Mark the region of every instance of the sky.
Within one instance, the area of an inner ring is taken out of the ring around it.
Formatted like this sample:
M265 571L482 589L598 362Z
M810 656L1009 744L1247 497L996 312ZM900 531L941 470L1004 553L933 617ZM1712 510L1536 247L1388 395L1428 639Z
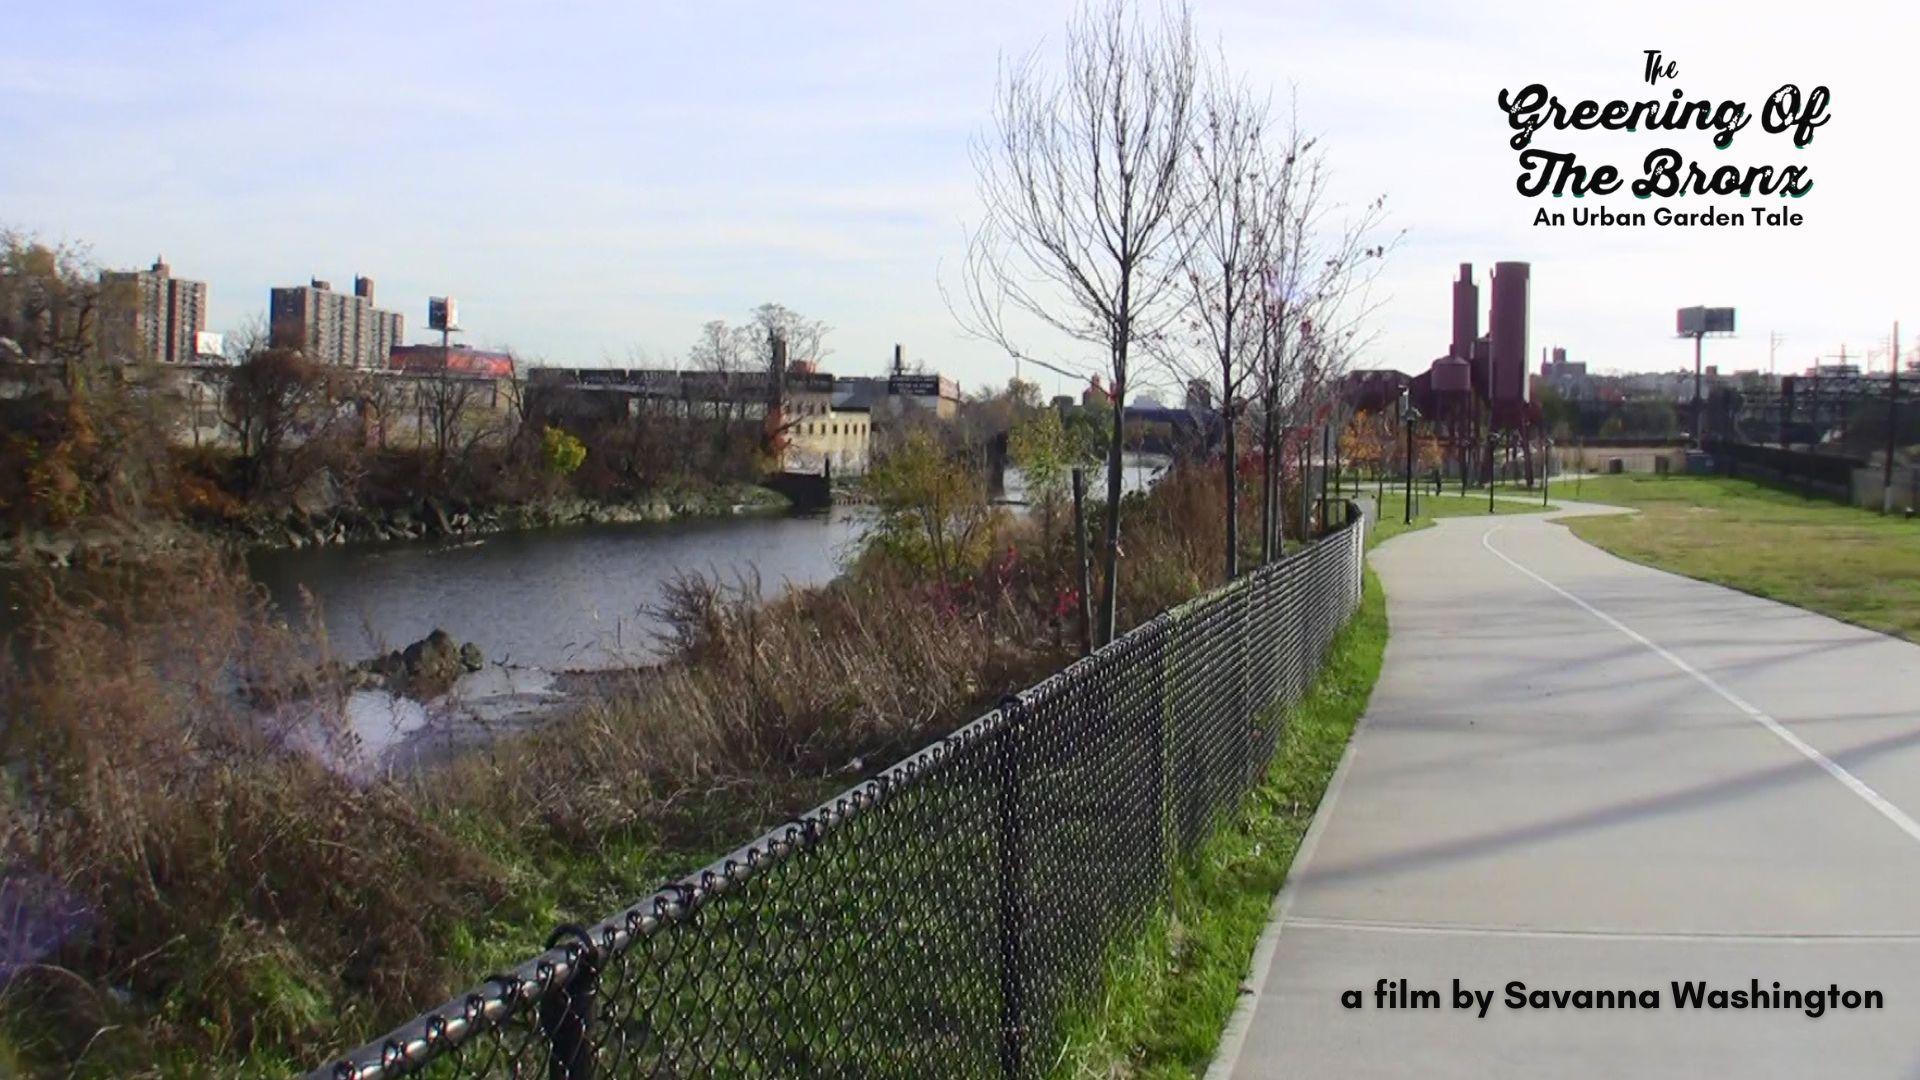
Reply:
M264 315L269 287L366 274L422 341L428 295L456 295L468 340L553 364L675 364L709 319L742 320L757 303L774 300L833 326L825 367L851 375L882 371L894 345L973 389L1006 381L1013 362L960 329L942 293L957 288L968 225L980 218L968 145L988 128L998 64L1036 49L1051 63L1074 3L1040 0L633 3L55 3L4 0L11 39L0 88L0 225L86 246L102 267L142 266L163 254L178 275L210 282L211 329L229 331ZM1449 283L1463 260L1484 271L1496 259L1532 262L1532 354L1554 343L1600 370L1667 370L1691 365L1692 345L1673 336L1677 306L1735 306L1740 333L1705 345L1722 369L1799 370L1819 356L1884 348L1894 319L1920 340L1912 65L1920 18L1909 4L1577 4L1193 0L1201 40L1322 138L1349 206L1384 194L1396 245L1372 287L1373 331L1359 366L1422 370L1448 343ZM1753 124L1722 152L1702 133L1540 132L1535 143L1637 176L1644 153L1668 145L1707 165L1808 165L1815 189L1800 199L1689 196L1673 209L1788 207L1805 217L1799 227L1704 230L1536 228L1534 210L1593 205L1650 212L1657 199L1524 199L1498 91L1540 81L1564 100L1687 96L1761 103L1783 82L1831 89L1830 121L1803 150ZM1678 63L1678 78L1656 90L1641 80L1645 49ZM1028 370L1047 393L1072 391L1071 379Z

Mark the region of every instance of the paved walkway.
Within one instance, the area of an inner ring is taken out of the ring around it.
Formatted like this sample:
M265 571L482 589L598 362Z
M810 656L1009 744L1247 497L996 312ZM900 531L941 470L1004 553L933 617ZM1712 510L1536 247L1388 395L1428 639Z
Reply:
M1559 501L1562 515L1448 519L1380 546L1373 558L1387 589L1392 631L1381 681L1284 891L1213 1075L1223 1077L1920 1076L1920 758L1920 647L1741 593L1640 567L1586 545L1547 518L1603 510ZM1881 990L1884 1011L1679 1011L1672 1005L1673 979L1746 990L1756 978L1762 988ZM1531 989L1656 989L1659 1010L1507 1009L1504 988L1516 979ZM1375 1010L1374 990L1382 978L1442 991L1439 1010ZM1495 995L1486 1018L1450 1007L1454 981ZM1344 990L1364 992L1364 1010L1342 1008Z

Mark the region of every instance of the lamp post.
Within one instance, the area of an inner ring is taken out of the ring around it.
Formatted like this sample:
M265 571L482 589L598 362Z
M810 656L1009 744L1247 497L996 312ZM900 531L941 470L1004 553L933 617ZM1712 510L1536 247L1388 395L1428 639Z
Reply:
M1414 413L1411 403L1408 389L1403 388L1399 398L1402 423L1405 430L1406 448L1405 469L1405 497L1404 524L1411 526L1413 514L1413 425Z
M1489 514L1495 513L1495 492L1497 484L1496 453L1496 436L1490 425L1488 435L1488 483L1489 501L1488 508Z
M1542 473L1542 506L1544 510L1548 505L1548 493L1552 463L1551 451L1553 445L1550 437L1543 440L1544 448L1544 453Z

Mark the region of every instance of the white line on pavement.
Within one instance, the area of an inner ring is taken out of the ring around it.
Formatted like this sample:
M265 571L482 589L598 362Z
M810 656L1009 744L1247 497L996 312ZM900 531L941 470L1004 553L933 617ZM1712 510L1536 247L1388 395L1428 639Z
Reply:
M1584 929L1513 927L1456 924L1392 922L1295 915L1288 918L1288 929L1313 929L1362 933L1538 939L1606 940L1638 942L1761 944L1839 944L1920 944L1920 933L1836 934L1645 931L1600 928Z
M1584 600L1516 561L1493 546L1490 539L1505 526L1497 525L1483 534L1481 546L1507 564L1553 591L1656 654L1712 691L1796 750L1854 793L1914 840L1920 841L1920 824L1860 779L1802 740L1762 710L1722 686L1712 678L1665 648Z

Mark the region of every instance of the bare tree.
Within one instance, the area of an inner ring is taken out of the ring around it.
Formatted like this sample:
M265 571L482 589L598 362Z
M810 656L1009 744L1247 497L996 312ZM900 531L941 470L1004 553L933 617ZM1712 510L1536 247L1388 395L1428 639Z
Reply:
M1124 407L1137 346L1160 336L1177 313L1185 178L1191 163L1186 144L1195 92L1195 47L1190 15L1184 4L1160 10L1156 19L1143 19L1128 0L1108 0L1083 9L1067 28L1063 71L1043 71L1035 53L1003 69L997 89L993 132L973 148L984 220L971 239L966 276L968 330L999 343L1016 357L1034 354L1014 340L1003 315L1008 306L1069 338L1101 351L1116 406L1107 458L1107 502L1103 557L1105 574L1098 619L1101 641L1114 636L1118 596Z
M758 353L763 369L772 363L772 341L777 339L786 342L788 357L793 360L820 361L829 355L826 339L833 329L823 321L805 317L780 304L768 302L754 309L750 325L753 332L751 343L764 351Z
M249 493L268 493L290 480L289 462L295 450L323 435L335 413L330 373L292 350L267 348L252 353L229 374L221 410L221 422L233 432L244 466Z
M445 477L449 460L456 457L464 459L483 434L472 418L479 384L473 377L443 368L419 375L414 384L424 428L432 440L432 464L436 476Z
M1268 199L1276 193L1266 157L1267 107L1242 83L1228 77L1224 60L1210 69L1207 85L1195 109L1193 167L1189 179L1191 241L1185 247L1186 319L1182 338L1168 342L1167 356L1177 373L1208 385L1224 427L1225 547L1224 576L1230 581L1239 570L1239 429L1244 395L1258 371L1258 353L1251 343L1258 340L1269 252Z
M1261 439L1265 462L1262 497L1262 560L1273 558L1283 550L1285 433L1313 421L1352 359L1365 344L1365 320L1377 308L1367 289L1398 235L1380 238L1385 216L1384 197L1374 199L1339 220L1333 220L1344 209L1330 193L1331 173L1324 147L1301 128L1296 108L1269 150L1261 245L1265 259L1256 386L1261 406ZM1310 454L1302 447L1303 464Z

